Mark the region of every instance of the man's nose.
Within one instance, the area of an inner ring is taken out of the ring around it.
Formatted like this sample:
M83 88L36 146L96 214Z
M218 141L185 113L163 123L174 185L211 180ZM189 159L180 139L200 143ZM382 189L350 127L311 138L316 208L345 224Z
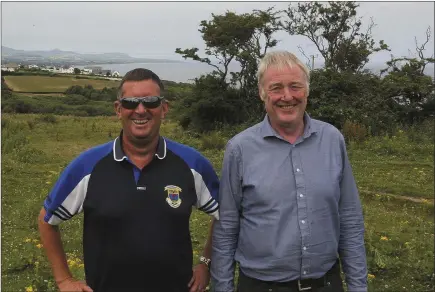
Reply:
M145 113L147 110L142 103L138 103L140 104L136 107L135 112L138 113Z
M292 92L291 91L288 87L284 87L284 93L282 99L285 100L292 100L293 98Z

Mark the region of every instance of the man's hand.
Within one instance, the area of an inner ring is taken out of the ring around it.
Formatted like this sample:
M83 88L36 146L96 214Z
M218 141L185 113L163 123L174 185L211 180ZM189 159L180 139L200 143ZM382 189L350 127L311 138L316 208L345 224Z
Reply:
M210 280L210 274L207 266L203 263L196 265L193 269L193 274L192 278L189 283L188 286L190 288L189 292L200 292L205 291L206 288Z
M76 280L72 278L68 278L64 280L63 280L59 283L58 284L59 290L62 292L88 292L93 292L93 290L83 281Z

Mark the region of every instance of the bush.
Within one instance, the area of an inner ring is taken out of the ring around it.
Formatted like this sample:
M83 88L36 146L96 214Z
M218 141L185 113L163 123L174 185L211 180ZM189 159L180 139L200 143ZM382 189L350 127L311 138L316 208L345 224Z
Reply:
M342 130L346 121L351 121L374 131L370 134L380 134L384 133L393 127L397 118L392 109L393 105L391 99L384 95L380 78L378 76L368 73L335 72L330 70L321 69L312 71L310 85L310 91L308 99L307 111L314 117L329 123Z
M41 116L38 120L42 122L54 124L57 123L57 118L52 114L45 114Z
M211 132L208 134L203 135L201 139L201 148L205 150L208 149L212 149L221 150L225 148L227 141L223 136L221 132L217 131L213 132Z
M359 143L363 142L367 139L368 135L368 132L365 126L355 123L351 122L347 120L344 124L342 131L343 135L347 142L354 141Z
M197 79L192 89L192 93L176 103L175 110L179 115L175 114L175 117L184 128L190 127L198 131L203 132L218 129L219 125L224 124L233 125L241 122L247 117L248 107L246 105L247 99L241 95L239 90L229 87L222 83L219 77L208 74Z
M83 105L87 103L88 101L89 100L85 97L81 95L77 94L70 94L63 98L63 102L68 105Z

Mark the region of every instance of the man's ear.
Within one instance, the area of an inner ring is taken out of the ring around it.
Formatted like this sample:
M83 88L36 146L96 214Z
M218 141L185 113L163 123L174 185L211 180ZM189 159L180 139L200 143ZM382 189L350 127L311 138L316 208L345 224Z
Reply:
M119 100L116 100L114 103L114 109L116 114L119 119L121 118L121 104Z
M161 115L161 119L164 119L166 116L169 110L169 105L168 100L167 102L166 100L162 102L162 108Z

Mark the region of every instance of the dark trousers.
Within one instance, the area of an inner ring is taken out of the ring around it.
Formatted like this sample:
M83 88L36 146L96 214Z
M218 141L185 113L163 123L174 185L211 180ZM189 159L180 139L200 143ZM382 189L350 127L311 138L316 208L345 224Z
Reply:
M308 292L344 292L340 270L339 262L337 261L335 265L328 271L322 279L315 280L312 285L305 281L301 283L300 287L298 281L283 282L269 282L251 278L243 274L239 268L239 276L237 288L237 292L297 292L301 291ZM300 288L307 288L311 286L313 288L306 290L300 290Z

